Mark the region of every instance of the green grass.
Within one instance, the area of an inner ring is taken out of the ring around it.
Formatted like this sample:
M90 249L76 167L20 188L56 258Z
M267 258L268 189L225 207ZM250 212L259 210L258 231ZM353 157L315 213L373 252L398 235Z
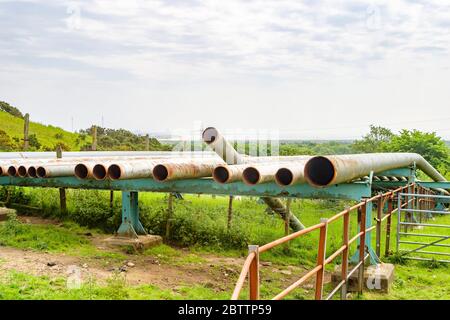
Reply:
M10 216L7 222L0 223L0 246L7 246L22 249L54 253L64 253L70 255L85 257L100 258L114 260L119 260L126 259L125 255L113 252L106 252L98 250L82 233L95 232L79 226L71 222L62 224L61 227L53 225L36 225L20 223L14 216Z
M225 299L229 298L229 292L217 292L216 290L200 285L182 285L173 289L162 289L153 285L128 286L124 278L118 274L113 276L108 280L106 285L100 286L93 280L84 283L80 288L75 289L67 287L67 279L62 277L54 279L44 276L35 276L15 271L11 271L0 277L0 299L9 300L89 300L93 299L98 300L121 300L125 299L142 300L151 300L200 299Z
M62 142L70 148L70 150L75 151L80 150L80 146L91 142L91 137L86 137L86 141L81 141L79 134L69 132L57 127L49 125L45 125L30 121L29 134L36 134L38 141L42 144L41 149L43 150L47 149L54 150L56 145ZM0 111L0 116L1 130L5 131L11 138L16 138L23 139L24 120L13 116L6 112Z

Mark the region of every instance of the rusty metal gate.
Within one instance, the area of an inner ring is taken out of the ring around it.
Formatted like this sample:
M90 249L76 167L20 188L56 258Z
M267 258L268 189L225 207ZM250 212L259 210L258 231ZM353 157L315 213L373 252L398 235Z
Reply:
M445 263L450 263L450 212L447 207L450 202L450 196L446 196L420 193L399 193L398 198L397 237L397 252L401 257L414 260L429 261L433 260ZM408 202L408 205L404 207L399 204Z

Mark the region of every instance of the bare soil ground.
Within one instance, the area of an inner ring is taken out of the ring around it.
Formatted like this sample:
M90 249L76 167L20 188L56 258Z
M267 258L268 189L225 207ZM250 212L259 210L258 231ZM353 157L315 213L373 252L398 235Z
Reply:
M125 276L128 285L139 285L148 284L155 285L163 289L175 288L181 285L194 285L201 284L219 291L232 291L244 262L244 258L223 257L211 254L195 254L197 258L193 262L177 263L173 264L168 260L163 261L157 256L138 254L125 254L119 250L105 247L102 240L110 235L90 235L89 238L98 249L104 252L120 252L124 255L124 259L112 259L40 252L0 246L0 275L9 270L14 270L40 276L47 276L52 278L69 276L75 266L81 271L82 282L92 279L99 283L103 283L109 278L118 272ZM282 287L286 287L299 279L307 270L298 266L283 266L262 262L262 281L268 284L275 280L281 282ZM58 226L60 222L53 220L29 216L19 218L23 223L40 224L52 224ZM193 254L187 249L176 249L183 255ZM303 285L305 289L312 289L312 283ZM325 282L330 282L330 275L326 274Z

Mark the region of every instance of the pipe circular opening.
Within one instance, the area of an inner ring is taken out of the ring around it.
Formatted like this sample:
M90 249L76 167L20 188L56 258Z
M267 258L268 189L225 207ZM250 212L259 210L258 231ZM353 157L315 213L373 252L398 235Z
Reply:
M335 176L335 170L334 166L330 160L325 157L319 156L311 159L306 163L305 168L305 177L308 182L313 185L318 186L326 186L330 184L333 180Z
M122 171L119 165L114 164L110 166L109 167L107 173L109 178L113 180L115 180L120 179L122 175Z
M207 127L203 132L202 136L203 140L205 143L209 144L215 141L217 138L219 134L217 130L213 127Z
M36 178L37 176L37 171L36 167L32 166L30 166L27 171L28 175L29 176L33 178Z
M26 177L27 175L27 169L26 167L22 165L21 167L20 165L17 171L18 175L21 177Z
M260 174L258 170L256 168L252 167L247 167L243 172L243 176L244 182L248 183L246 184L254 185L258 183L260 179Z
M229 172L227 168L222 166L218 166L220 167L216 167L213 171L213 179L217 182L221 183L225 183L229 181L230 176Z
M38 177L41 178L45 178L47 175L46 169L43 167L38 167L37 169L37 173L36 171Z
M16 176L17 172L17 170L14 166L10 166L7 171L9 176Z
M4 174L3 169L4 168L0 167L0 176L2 176Z
M82 179L86 179L88 176L88 169L86 165L82 164L79 164L75 166L75 171L74 169L75 175L76 177Z
M156 165L153 170L153 177L158 181L165 181L168 177L169 174L167 169L166 166L159 164L160 165Z
M280 168L275 175L275 179L278 184L283 186L287 186L292 184L293 180L293 175L292 171L286 168Z
M93 171L93 175L95 179L99 180L103 180L106 178L107 174L107 170L104 165L100 164L98 164L94 166Z

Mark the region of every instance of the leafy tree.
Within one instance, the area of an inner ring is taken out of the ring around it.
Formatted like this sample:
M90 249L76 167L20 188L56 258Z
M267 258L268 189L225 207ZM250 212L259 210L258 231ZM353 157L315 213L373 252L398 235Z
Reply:
M366 153L383 152L387 150L389 144L394 136L394 135L390 129L379 126L370 125L370 131L367 135L363 136L362 140L358 140L353 143L352 148L356 153Z
M18 108L12 106L6 102L2 101L0 101L0 110L4 111L16 117L23 118L23 114L21 112Z
M36 134L30 134L28 138L29 140L29 146L35 150L39 150L41 147L41 143L39 142L37 137Z
M388 151L393 152L411 152L420 154L431 164L436 167L445 168L450 168L449 154L449 150L444 141L433 132L433 133L422 132L417 130L402 130L399 135L393 136L388 146Z
M12 151L17 147L16 144L6 132L2 130L0 130L0 151Z

